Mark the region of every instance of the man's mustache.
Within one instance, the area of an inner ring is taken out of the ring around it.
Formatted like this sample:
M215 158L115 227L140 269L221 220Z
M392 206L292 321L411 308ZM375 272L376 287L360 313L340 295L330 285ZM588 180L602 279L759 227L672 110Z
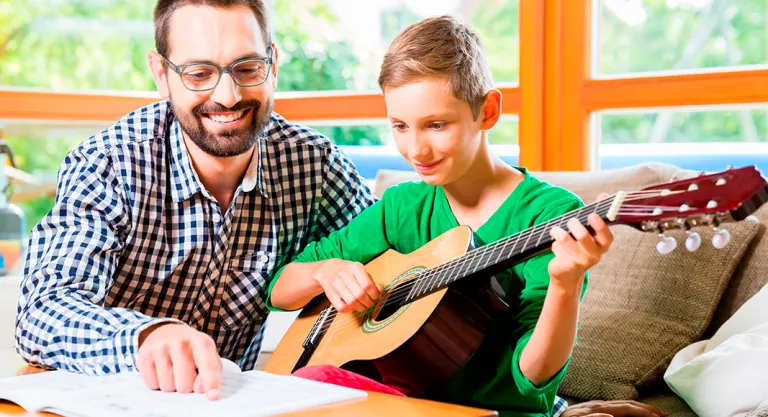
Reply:
M205 113L218 113L231 112L250 109L254 109L254 112L257 113L261 105L260 100L247 100L236 103L233 107L229 108L213 102L207 102L195 107L192 111L195 116L199 116Z

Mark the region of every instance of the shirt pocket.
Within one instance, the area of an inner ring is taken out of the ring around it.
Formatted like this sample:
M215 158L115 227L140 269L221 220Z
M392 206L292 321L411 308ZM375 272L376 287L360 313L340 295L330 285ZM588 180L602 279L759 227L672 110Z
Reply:
M224 289L219 317L219 321L226 329L236 329L251 322L256 318L260 320L268 314L265 302L268 284L268 278L274 264L275 255L268 251L259 251L230 260L230 264Z

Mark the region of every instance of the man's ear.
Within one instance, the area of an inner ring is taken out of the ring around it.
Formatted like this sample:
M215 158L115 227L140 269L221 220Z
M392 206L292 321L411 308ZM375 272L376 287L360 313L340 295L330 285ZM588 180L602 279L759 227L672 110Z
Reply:
M482 120L481 130L489 130L495 126L501 116L502 104L502 95L499 89L491 89L486 95L484 99L484 103L481 109L481 114L479 115Z
M272 84L273 90L276 90L278 83L278 49L276 45L272 42L271 47L273 52L272 56L273 60L273 64L271 69L272 73L272 78L271 82Z
M151 71L158 91L163 98L168 99L170 95L168 84L167 73L163 60L155 51L149 51L147 59Z

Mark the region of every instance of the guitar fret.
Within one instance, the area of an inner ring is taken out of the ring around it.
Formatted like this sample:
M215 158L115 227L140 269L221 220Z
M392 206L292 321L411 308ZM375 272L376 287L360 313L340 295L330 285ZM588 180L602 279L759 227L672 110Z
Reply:
M406 298L407 302L417 299L434 290L445 287L455 281L502 262L505 257L508 259L538 247L548 239L550 229L556 226L565 228L569 219L575 218L584 224L586 220L580 218L586 213L591 210L599 214L602 202L592 204L573 211L488 245L470 251L461 257L440 265L417 276ZM549 241L553 241L550 236Z

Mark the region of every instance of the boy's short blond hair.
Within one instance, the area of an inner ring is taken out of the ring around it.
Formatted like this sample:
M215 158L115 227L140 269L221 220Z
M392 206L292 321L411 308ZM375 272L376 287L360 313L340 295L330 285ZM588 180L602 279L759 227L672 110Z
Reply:
M479 37L472 29L450 16L427 18L410 26L399 33L390 46L384 58L378 80L381 89L396 88L424 77L446 77L451 92L455 97L468 103L476 120L478 116L486 94L493 88L493 81L486 54Z

